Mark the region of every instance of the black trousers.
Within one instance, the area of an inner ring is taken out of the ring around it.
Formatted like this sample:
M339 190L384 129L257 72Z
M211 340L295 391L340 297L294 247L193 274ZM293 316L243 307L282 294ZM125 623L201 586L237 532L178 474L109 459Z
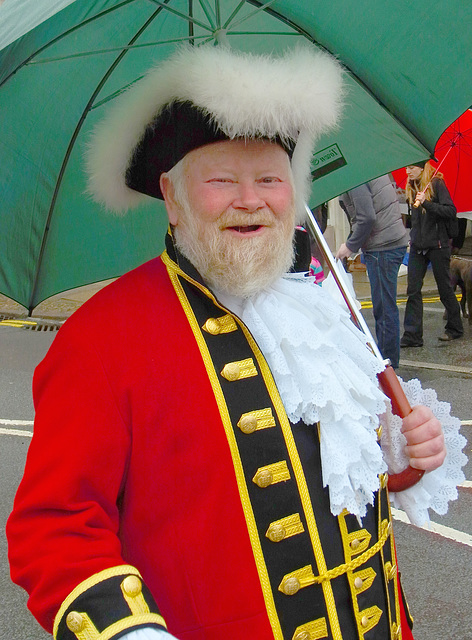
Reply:
M459 303L456 298L451 284L449 272L450 248L431 249L424 252L411 247L408 265L408 272L407 301L404 320L404 337L409 341L417 343L423 341L423 310L422 289L424 277L429 263L431 263L440 298L447 312L447 321L444 330L454 338L463 335L463 329Z

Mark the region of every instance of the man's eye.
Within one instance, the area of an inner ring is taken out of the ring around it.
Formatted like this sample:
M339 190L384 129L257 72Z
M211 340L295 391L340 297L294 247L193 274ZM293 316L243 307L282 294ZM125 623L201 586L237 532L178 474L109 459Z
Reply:
M262 178L260 181L261 183L268 184L275 182L280 182L280 181L277 177L273 176L269 176Z
M222 178L213 178L209 180L209 182L214 183L231 183L234 181L229 178L225 178L221 177Z

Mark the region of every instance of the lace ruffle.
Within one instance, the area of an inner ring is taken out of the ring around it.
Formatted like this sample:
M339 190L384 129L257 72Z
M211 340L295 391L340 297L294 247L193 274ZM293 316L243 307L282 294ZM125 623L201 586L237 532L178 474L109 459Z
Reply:
M409 401L412 406L420 404L429 407L442 425L447 449L447 455L445 461L441 467L424 475L418 483L409 489L402 492L390 494L393 506L404 510L413 524L421 526L429 522L428 509L432 509L440 515L444 515L448 508L448 502L457 499L457 486L465 479L461 469L468 461L462 450L467 442L459 432L460 420L450 415L451 408L449 403L439 401L434 389L423 389L419 380L415 379L405 382L399 379ZM389 405L387 411L380 421L388 423L388 428L383 430L381 442L384 455L390 472L398 473L408 466L408 459L404 451L406 440L401 431L401 419L393 414Z
M302 420L307 424L320 423L323 484L328 487L332 513L337 516L344 508L361 518L365 513L367 504L373 502L373 494L378 488L378 474L388 469L396 474L409 464L404 452L406 441L401 432L402 420L392 414L390 402L378 388L376 374L383 370L383 365L366 346L366 338L352 323L343 299L332 287L315 287L313 279L290 274L290 279L280 279L270 288L247 300L222 296L220 301L241 317L252 333L270 367L289 418L294 423ZM442 424L448 451L445 463L439 469L424 475L421 481L411 489L391 496L394 506L404 509L413 523L422 524L429 521L428 508L440 514L446 513L449 501L457 498L457 486L464 478L461 468L467 461L462 451L466 441L459 433L460 421L450 415L450 404L438 401L434 389L422 389L418 379L402 383L411 405L423 404L429 407ZM377 443L378 415L383 425L382 453Z
M302 420L307 424L320 423L323 482L329 489L332 514L337 515L345 508L359 517L365 515L367 503L373 503L373 494L378 488L378 474L384 472L386 468L377 440L378 415L385 412L385 397L377 387L376 374L384 367L366 346L365 336L353 325L347 312L323 289L313 285L311 278L296 279L292 276L289 281L281 278L270 288L245 301L241 308L241 318L251 331L270 367L289 418L294 423Z

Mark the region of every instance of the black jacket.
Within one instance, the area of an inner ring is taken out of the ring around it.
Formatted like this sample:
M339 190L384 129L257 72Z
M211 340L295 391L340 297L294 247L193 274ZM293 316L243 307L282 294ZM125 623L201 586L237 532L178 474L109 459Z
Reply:
M413 249L428 249L445 247L449 247L449 235L446 227L447 221L452 221L456 215L456 208L453 202L446 186L443 180L439 178L433 178L432 183L432 187L434 193L432 201L426 201L417 208L410 206L411 220L411 245Z

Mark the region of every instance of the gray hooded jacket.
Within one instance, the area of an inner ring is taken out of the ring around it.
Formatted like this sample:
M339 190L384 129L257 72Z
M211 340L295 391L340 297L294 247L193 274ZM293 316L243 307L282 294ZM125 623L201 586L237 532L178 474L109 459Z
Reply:
M408 246L409 235L403 223L399 204L395 189L389 177L385 175L370 181L340 196L340 200L344 206L352 224L352 232L346 242L347 247L354 253L361 249L378 251Z

